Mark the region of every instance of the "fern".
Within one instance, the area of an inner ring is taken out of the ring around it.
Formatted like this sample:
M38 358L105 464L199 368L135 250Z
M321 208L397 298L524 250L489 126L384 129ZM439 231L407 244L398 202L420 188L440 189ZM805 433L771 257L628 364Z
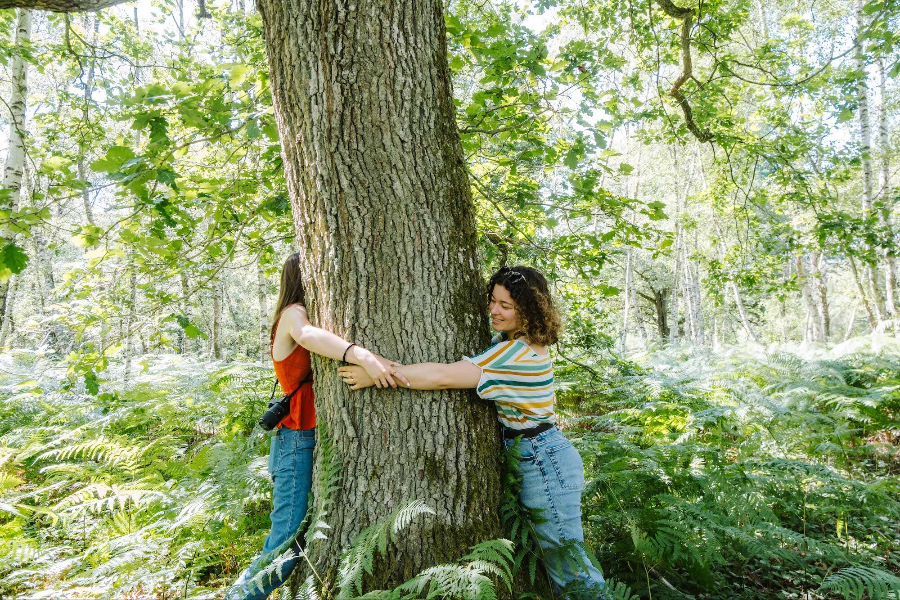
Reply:
M847 599L860 600L867 594L871 600L891 599L900 600L900 578L892 573L871 567L856 566L843 569L826 577L818 591L838 593Z
M381 521L365 529L357 535L350 547L343 552L338 570L338 598L349 598L355 593L362 594L362 578L364 573L371 574L373 562L376 550L383 554L386 552L389 540L394 539L401 530L409 525L415 518L424 514L435 514L434 510L419 500L413 500L391 513Z

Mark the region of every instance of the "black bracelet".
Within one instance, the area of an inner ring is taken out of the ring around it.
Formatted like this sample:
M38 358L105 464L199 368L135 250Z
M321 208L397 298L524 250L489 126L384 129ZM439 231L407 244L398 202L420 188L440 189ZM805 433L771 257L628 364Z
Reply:
M347 353L350 349L351 348L357 344L353 343L350 343L350 344L345 350L342 357L342 362L346 362L346 357Z

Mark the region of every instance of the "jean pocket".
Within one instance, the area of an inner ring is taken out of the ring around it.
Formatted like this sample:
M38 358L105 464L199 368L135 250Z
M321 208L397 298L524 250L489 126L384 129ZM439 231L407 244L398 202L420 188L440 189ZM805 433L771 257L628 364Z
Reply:
M514 453L515 458L520 462L529 462L535 459L533 446L530 442L524 439L512 439L508 440L504 440L504 446L506 451Z
M583 462L578 452L571 443L567 442L558 446L547 449L546 453L556 473L561 488L569 490L583 491L585 484L584 475Z

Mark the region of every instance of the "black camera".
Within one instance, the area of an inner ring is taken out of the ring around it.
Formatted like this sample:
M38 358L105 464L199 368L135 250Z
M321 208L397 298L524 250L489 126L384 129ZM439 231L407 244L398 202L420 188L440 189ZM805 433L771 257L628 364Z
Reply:
M290 404L293 394L289 394L277 400L270 399L267 410L260 418L258 422L261 427L265 430L271 430L277 426L290 412Z
M275 391L278 384L277 378L273 386L272 394L268 403L268 407L264 414L259 419L258 423L264 430L268 431L274 428L289 414L291 401L294 396L304 384L312 380L312 370L310 370L306 377L302 380L294 391L275 401Z

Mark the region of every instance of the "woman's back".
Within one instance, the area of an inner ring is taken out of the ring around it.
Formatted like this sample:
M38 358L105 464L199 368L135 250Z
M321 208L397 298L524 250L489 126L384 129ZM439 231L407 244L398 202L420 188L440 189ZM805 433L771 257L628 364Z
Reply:
M293 429L311 429L315 427L316 421L311 373L311 356L309 351L295 342L287 326L280 327L282 318L276 327L270 351L276 376L285 394L293 392L302 382L302 386L292 399L289 415L281 422L281 426ZM293 306L282 312L282 317L289 311L298 309Z

